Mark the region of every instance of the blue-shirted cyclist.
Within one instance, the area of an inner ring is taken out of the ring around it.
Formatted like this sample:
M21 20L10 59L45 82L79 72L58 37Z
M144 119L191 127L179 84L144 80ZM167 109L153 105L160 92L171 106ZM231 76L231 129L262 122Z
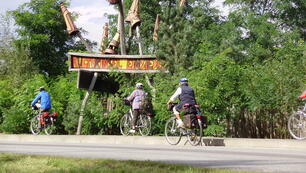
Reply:
M39 109L41 114L43 112L48 112L51 108L51 99L49 94L45 89L44 87L40 87L39 90L40 92L36 95L35 99L34 99L31 104L33 108L34 107L40 108ZM40 103L37 102L40 101Z

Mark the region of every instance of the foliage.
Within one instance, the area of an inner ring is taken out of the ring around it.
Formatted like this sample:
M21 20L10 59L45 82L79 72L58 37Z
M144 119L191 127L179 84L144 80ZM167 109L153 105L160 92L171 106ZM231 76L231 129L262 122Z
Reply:
M31 1L22 5L16 10L12 11L12 14L14 18L16 23L19 27L17 31L20 37L15 43L20 46L27 46L29 50L30 57L33 59L33 63L38 66L40 72L48 73L51 76L65 73L65 59L66 59L65 55L72 46L74 42L67 33L65 23L61 13L59 12L60 8L59 6L60 0L31 0Z
M1 80L0 83L0 89L1 87L0 94L0 125L3 121L3 111L7 108L11 106L12 106L13 102L12 103L13 93L13 89L8 86L10 85L6 85L10 82L7 80Z
M304 1L278 0L257 1L227 0L226 4L235 7L226 18L220 15L217 10L211 7L211 1L189 0L185 7L178 7L176 0L152 0L141 3L141 15L142 23L140 27L145 54L155 54L170 73L144 74L137 74L111 73L100 75L100 79L104 82L103 89L92 93L85 110L82 130L82 134L108 134L115 135L119 134L119 120L129 108L122 103L122 99L128 96L134 89L135 83L143 82L145 91L153 97L154 115L152 131L152 135L162 135L165 123L173 114L166 109L167 101L179 85L177 80L182 77L188 77L190 86L195 90L197 101L203 113L208 116L208 127L205 131L205 135L214 136L276 138L288 138L287 125L287 120L292 111L302 102L297 101L297 96L305 89L306 63L306 50L303 12L305 5ZM77 78L76 73L66 73L63 60L68 49L74 44L74 40L66 35L66 30L62 17L58 10L57 0L33 0L13 12L16 23L20 28L18 40L14 41L14 37L0 37L6 43L0 45L0 57L8 64L0 72L0 130L6 133L27 133L29 120L33 115L27 104L33 99L37 88L42 85L46 86L52 97L53 111L59 112L60 118L57 125L59 134L76 134L81 104L86 91L76 88ZM153 27L157 13L161 15L161 23L158 42L152 40ZM128 43L128 54L138 54L137 42L132 38ZM117 15L110 15L110 33L116 33ZM6 32L10 30L9 18L3 18L2 22ZM80 52L84 50L83 46L77 43L72 50ZM111 111L107 109L106 102L108 98L114 105ZM51 75L37 75L37 69L46 72ZM133 1L125 0L126 12ZM154 88L148 85L149 81Z
M2 130L8 133L24 133L29 132L29 125L30 119L34 116L34 112L30 109L30 104L35 95L33 94L38 93L37 89L41 86L47 86L45 82L44 76L40 75L35 75L37 76L33 76L33 78L26 81L23 84L20 88L14 88L13 91L12 95L14 96L11 101L13 102L13 105L4 108L3 118L3 122L0 126Z

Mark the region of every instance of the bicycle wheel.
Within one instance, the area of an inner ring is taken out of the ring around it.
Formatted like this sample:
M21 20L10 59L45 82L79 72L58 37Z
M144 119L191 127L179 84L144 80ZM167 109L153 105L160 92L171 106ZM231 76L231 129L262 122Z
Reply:
M40 130L38 123L39 125L39 119L40 121L39 115L36 116L31 119L30 125L30 129L32 133L32 134L37 135L41 132L41 128Z
M292 137L296 139L301 140L306 138L306 118L303 114L303 112L295 112L289 117L288 124L288 128L290 133Z
M165 127L165 136L168 143L172 145L176 145L180 142L182 135L182 134L180 130L177 126L176 119L177 118L173 117L168 120L167 121Z
M146 136L150 134L151 128L151 117L144 115L141 114L139 117L139 119L137 123L137 125L139 129L139 131L142 136Z
M120 130L121 134L125 136L129 135L129 131L131 128L131 122L129 114L126 114L121 118L120 123Z
M44 125L44 130L46 135L50 135L54 132L56 127L55 126L53 122L54 121L50 121L49 123Z
M187 138L190 144L194 146L198 145L201 142L203 130L201 121L200 119L196 119L197 123L196 121L196 127L191 129L188 129L187 132Z

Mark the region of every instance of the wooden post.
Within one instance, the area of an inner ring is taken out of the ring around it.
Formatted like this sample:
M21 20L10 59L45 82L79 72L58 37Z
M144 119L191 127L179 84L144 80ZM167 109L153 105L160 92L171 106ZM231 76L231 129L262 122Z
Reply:
M82 102L80 113L78 124L77 133L75 134L79 135L81 134L82 120L83 122L84 111L88 100L90 96L91 92L93 89L98 76L98 74L99 73L95 72L90 85L89 88L86 93L84 98Z
M97 79L98 75L97 71L96 73L95 71L93 78L92 77L91 83L86 93L81 105L80 114L78 124L76 135L80 135L81 133L82 122L83 120L84 112L86 105L91 93L92 89L93 89ZM77 34L77 35L80 39L81 41L85 46L87 50L87 51L92 52L93 52L91 48L87 42L82 36L80 32L78 33ZM79 73L81 73L80 70Z
M80 32L78 32L77 35L80 39L81 42L83 42L81 43L85 45L87 51L91 52L92 53L93 52L92 49L87 42L82 36Z
M141 39L139 26L136 26L136 35L138 43L139 49L139 54L142 55L143 55L143 52ZM145 74L146 81L149 87L151 88L152 92L152 97L155 98L156 94L156 90L153 86L147 74Z
M120 45L121 53L122 55L126 55L125 39L125 35L124 20L124 16L123 5L122 0L119 0L119 5L118 3L119 9L119 13L118 18L120 38Z
M139 49L139 54L142 55L143 55L142 43L141 39L139 26L136 26L136 35L138 43Z

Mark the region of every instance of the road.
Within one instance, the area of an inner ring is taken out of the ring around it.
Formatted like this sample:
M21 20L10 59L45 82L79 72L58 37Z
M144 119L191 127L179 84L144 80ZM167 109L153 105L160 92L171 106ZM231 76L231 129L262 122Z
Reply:
M112 145L110 144L69 144L65 143L61 144L57 143L30 143L0 142L0 152L22 153L31 154L66 156L92 158L104 158L122 160L144 160L157 161L169 163L179 163L197 166L213 168L225 168L243 170L252 170L264 172L304 173L306 169L306 151L302 150L255 148L244 148L222 147L216 147L212 146L206 147L176 146L167 146L163 145L159 146L153 145L143 145L121 144Z

